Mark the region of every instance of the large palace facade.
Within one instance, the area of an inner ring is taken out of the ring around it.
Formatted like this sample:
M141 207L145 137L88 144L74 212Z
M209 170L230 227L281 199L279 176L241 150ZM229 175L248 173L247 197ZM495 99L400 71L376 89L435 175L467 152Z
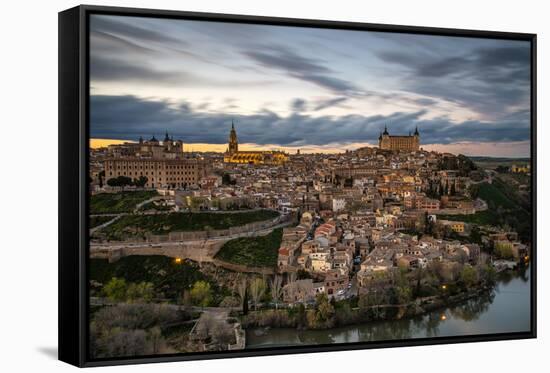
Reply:
M209 168L208 163L199 158L186 157L183 151L183 144L180 140L175 141L166 134L164 141L160 142L154 136L146 142L141 137L138 143L126 143L119 145L109 145L108 154L104 161L105 181L122 176L128 177L132 179L139 179L141 175L147 178L146 187L153 188L167 187L172 188L178 188L198 184L199 180L208 174Z
M281 165L288 161L289 157L285 152L279 151L239 151L238 146L238 141L236 131L232 122L229 138L228 147L224 156L224 162L228 163L247 164Z
M384 132L380 134L379 141L379 148L384 150L399 151L413 152L419 150L420 142L420 136L417 127L413 135L405 136L397 136L389 135L387 128L386 126Z

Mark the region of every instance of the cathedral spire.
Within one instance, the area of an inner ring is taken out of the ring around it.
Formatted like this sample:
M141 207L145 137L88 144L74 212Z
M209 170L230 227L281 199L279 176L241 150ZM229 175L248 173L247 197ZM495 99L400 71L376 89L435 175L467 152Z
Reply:
M386 124L384 130L383 135L389 135L387 128L387 126Z
M416 125L414 135L417 136L419 136L419 133L418 128Z
M232 124L229 137L229 143L228 150L230 154L233 154L238 152L238 143L236 131L234 127L234 123L232 119Z

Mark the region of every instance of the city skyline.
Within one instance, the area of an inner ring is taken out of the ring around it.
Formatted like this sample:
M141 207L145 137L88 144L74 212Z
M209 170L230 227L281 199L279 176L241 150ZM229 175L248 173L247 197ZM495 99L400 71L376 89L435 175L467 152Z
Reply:
M134 141L141 136L160 135L167 131L183 141L187 150L204 151L225 151L231 119L235 120L243 150L280 149L293 153L298 149L304 152L338 152L376 145L379 133L386 124L391 133L405 135L419 126L422 149L473 155L527 157L530 153L530 73L529 42L304 28L94 15L91 19L90 37L91 119L91 138Z
M343 30L132 17L90 15L90 147L87 155L88 271L88 354L95 359L241 351L298 346L306 346L530 332L532 315L530 283L533 244L532 165L530 161L530 43L509 40Z
M421 149L428 151L435 151L443 153L447 152L455 155L462 154L469 156L477 156L500 157L524 159L525 158L530 158L530 154L525 154L509 155L510 146L520 148L523 146L523 142L511 142L507 144L508 148L504 149L498 143L484 144L489 153L475 153L477 144L468 142L441 145L443 144L433 144L421 145ZM247 143L241 143L240 148L246 151L279 150L292 154L299 150L301 154L334 154L343 153L347 150L356 150L363 147L377 147L377 144L355 143L350 143L344 148L336 146L313 146L297 147L279 146L275 144L270 144L262 145ZM227 148L227 143L223 144L189 143L184 143L184 152L205 152L224 153ZM90 138L90 148L95 149L112 145L118 145L127 142L137 142L137 140L108 139L94 138Z

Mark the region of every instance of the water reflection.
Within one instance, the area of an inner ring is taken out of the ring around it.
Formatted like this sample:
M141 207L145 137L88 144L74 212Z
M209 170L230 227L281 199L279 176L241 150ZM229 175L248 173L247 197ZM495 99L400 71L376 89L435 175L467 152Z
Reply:
M428 313L411 319L391 321L374 322L370 323L326 330L314 330L300 331L293 329L271 329L259 334L249 331L247 335L247 348L265 347L345 343L364 341L372 341L465 335L506 332L528 331L530 327L530 283L529 270L518 273L507 273L500 276L498 286L492 291L488 291L475 298L470 299L458 305Z
M496 291L491 291L482 294L475 298L470 299L459 305L449 309L448 312L455 318L468 322L474 321L479 319L480 315L488 311L489 307L493 302L496 295Z

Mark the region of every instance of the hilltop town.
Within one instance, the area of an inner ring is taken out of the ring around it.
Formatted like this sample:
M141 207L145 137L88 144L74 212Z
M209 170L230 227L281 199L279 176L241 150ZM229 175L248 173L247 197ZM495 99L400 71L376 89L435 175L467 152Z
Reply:
M528 264L530 248L530 190L528 165L488 169L481 167L466 156L426 151L421 148L421 135L418 129L407 136L391 136L387 127L380 134L378 147L366 147L334 154L287 153L282 151L240 151L236 127L232 123L226 153L185 151L185 144L166 134L163 141L153 138L90 150L90 255L97 263L112 269L92 272L92 294L98 302L148 303L161 301L189 307L198 317L188 335L189 342L184 346L166 342L170 350L209 349L245 348L243 329L255 326L285 326L311 328L329 328L336 325L417 314L453 299L457 301L491 287L497 272ZM180 283L158 285L149 276L127 275L125 286L143 287L141 291L113 295L113 279L103 273L116 274L119 281L125 272L114 268L127 259L141 264L146 257L169 257L156 271L177 271L171 267L187 267L197 281L177 277ZM229 332L222 337L211 334L212 326L222 323ZM211 307L206 312L192 307Z

